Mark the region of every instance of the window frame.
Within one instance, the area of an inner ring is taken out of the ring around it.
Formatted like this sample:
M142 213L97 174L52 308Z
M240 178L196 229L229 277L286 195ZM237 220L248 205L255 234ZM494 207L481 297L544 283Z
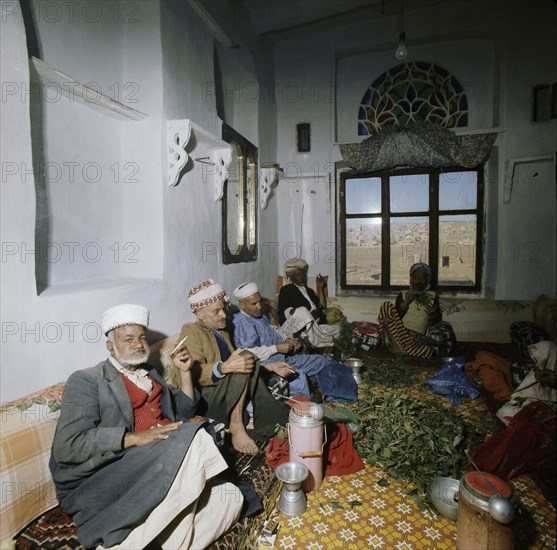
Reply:
M230 173L224 183L221 214L222 220L222 256L224 265L257 261L258 253L258 148L229 125L222 123L222 139L233 146L237 145L241 151L244 161L241 169L234 177L239 177L237 183L242 203L241 206L228 203L228 192ZM238 218L244 220L242 231L243 241L236 250L231 250L228 241L229 233L234 230L238 231L237 224L231 224L231 219L228 215L234 208L238 209L234 213ZM252 178L250 179L248 162L244 162L249 158L253 158ZM253 228L253 242L250 244L250 223ZM250 193L250 183L252 183L252 188Z
M390 218L429 217L429 226L428 261L433 271L432 286L444 292L475 293L481 292L483 268L485 165L480 165L472 168L466 168L462 166L394 169L371 172L344 170L339 172L338 216L337 221L339 230L337 234L340 242L340 256L338 264L338 275L339 287L342 293L349 293L350 291L393 292L399 291L408 285L389 285L391 273ZM475 273L475 285L438 285L438 274L435 266L439 265L439 216L462 215L476 214ZM347 284L346 268L347 260L346 231L347 219L376 218L381 219L381 280L379 285ZM389 188L389 178L393 176L425 174L429 176L429 211L415 211L393 212L389 210L390 199ZM439 178L442 173L477 172L476 208L471 209L439 210ZM346 180L368 178L381 178L381 212L346 214Z

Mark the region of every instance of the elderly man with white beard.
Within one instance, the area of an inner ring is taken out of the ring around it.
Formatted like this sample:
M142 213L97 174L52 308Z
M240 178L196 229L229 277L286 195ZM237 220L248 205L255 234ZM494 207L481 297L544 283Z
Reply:
M242 349L235 350L226 329L228 317L228 297L222 286L211 279L208 279L190 289L188 296L190 308L197 318L196 322L183 325L178 341L186 337L193 362L193 375L195 383L199 385L202 398L199 411L203 414L224 424L229 431L233 448L239 452L253 454L258 451L256 439L266 439L274 435L277 424L285 426L288 420L289 407L275 400L260 377L260 363L253 354ZM249 424L249 415L248 406L251 402L252 408L254 431L250 435L245 427ZM290 372L288 365L280 361L277 367Z
M227 468L203 418L193 418L199 395L192 382L190 353L184 345L172 355L172 363L180 374L181 390L171 387L145 362L150 354L146 335L149 313L142 305L123 304L106 310L101 322L110 357L93 367L74 372L66 383L62 399L61 412L53 442L50 467L60 505L75 521L79 541L86 548L140 549L150 546L172 549L205 548L232 526L240 516L244 499L238 487L215 477Z

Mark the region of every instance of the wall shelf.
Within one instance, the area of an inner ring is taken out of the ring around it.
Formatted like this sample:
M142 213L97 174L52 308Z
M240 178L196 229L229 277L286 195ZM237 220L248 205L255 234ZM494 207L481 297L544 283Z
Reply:
M53 94L65 97L71 102L79 103L117 119L138 121L147 117L148 115L115 100L101 93L98 87L89 86L78 81L45 62L35 57L30 57L30 75L44 87L39 96L48 99Z
M181 119L177 120L168 120L167 125L167 137L169 160L169 173L168 186L176 186L180 181L180 176L189 170L188 163L190 157L195 161L210 165L206 174L214 176L214 201L222 200L223 194L223 187L228 175L228 171L232 158L232 149L230 144L217 137L188 119ZM185 150L189 145L189 151Z

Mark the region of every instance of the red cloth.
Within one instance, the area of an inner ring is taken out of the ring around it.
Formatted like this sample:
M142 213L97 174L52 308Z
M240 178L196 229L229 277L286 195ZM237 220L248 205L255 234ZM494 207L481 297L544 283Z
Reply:
M509 417L509 426L473 448L471 452L474 461L481 470L493 474L502 479L509 480L538 467L556 461L556 429L555 412L551 406L541 401L534 401L525 406L513 417ZM472 470L474 466L468 466L467 470Z
M146 430L154 426L167 424L171 422L170 420L163 418L161 410L160 401L162 390L162 386L149 377L153 385L153 388L150 394L136 385L124 375L119 373L124 382L132 403L134 418L134 431L137 432Z
M324 447L324 455L323 460L324 472L324 476L331 475L344 475L354 473L363 469L364 464L354 447L353 443L352 432L342 423L326 423L327 435L327 441ZM269 443L266 450L266 462L270 467L274 469L281 464L289 460L289 446L287 438L281 440L278 436L274 436Z

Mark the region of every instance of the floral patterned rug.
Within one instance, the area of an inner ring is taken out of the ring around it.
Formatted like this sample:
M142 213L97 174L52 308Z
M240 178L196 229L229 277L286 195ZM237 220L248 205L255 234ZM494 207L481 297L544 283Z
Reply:
M423 512L407 493L414 488L410 483L390 477L379 464L373 465L368 463L364 470L350 475L326 477L318 491L307 494L307 511L296 517L290 517L280 512L276 506L271 513L279 525L273 548L284 550L375 549L392 550L429 549L441 550L455 548L457 539L457 522L446 518L427 508ZM514 489L516 515L511 525L517 550L556 549L556 513L554 501L554 476L541 481L533 472L512 479L509 483ZM404 377L410 384L403 388L379 386L373 383L370 365L366 367L359 403L366 399L368 393L372 396L382 392L404 393L421 402L426 401L446 408L468 422L477 425L485 423L489 426L498 404L490 401L483 391L483 398L473 399L466 398L460 406L453 405L445 396L429 392L422 382L440 367L441 361L410 360L414 370ZM466 358L470 360L475 356L475 349L466 349ZM269 548L264 542L260 539L259 549ZM357 415L360 406L357 402L353 407ZM544 490L548 484L553 486L553 490ZM376 351L373 356L379 360L379 355ZM509 351L497 348L495 352Z
M389 478L387 486L383 482L385 475L379 468L366 466L365 470L342 477L335 476L326 478L318 491L307 494L307 510L299 516L293 518L283 514L276 508L273 513L280 527L273 548L288 550L328 550L334 548L349 550L364 549L406 550L415 549L455 549L457 537L457 523L431 511L421 512L415 503L404 494L405 484ZM541 494L529 476L522 476L510 482L514 488L518 513L512 525L517 549L556 549L555 509ZM260 543L259 549L269 548Z

